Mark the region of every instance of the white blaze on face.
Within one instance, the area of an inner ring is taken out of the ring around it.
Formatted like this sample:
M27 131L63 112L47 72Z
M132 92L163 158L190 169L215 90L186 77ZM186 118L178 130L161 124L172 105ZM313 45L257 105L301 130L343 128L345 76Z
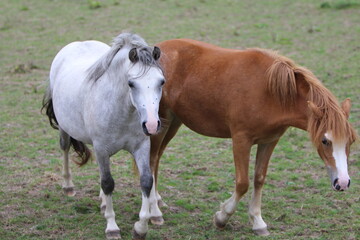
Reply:
M350 178L348 174L347 156L346 153L346 142L344 141L334 141L334 140L330 132L329 133L325 133L325 137L333 142L332 143L333 152L332 154L335 160L335 162L337 174L336 178L338 178L338 184L340 185L341 189L347 189Z
M158 130L159 120L158 112L159 108L159 103L161 98L162 90L161 92L162 82L164 78L162 74L159 70L155 69L150 69L148 75L149 73L147 80L148 87L146 97L147 101L146 108L147 116L147 120L145 125L150 135L151 134L156 134Z
M151 135L157 133L159 124L159 115L158 117L159 103L161 98L162 90L162 85L164 81L164 77L161 72L155 68L151 68L144 73L138 77L139 73L141 73L141 69L136 65L134 65L130 72L132 85L132 89L131 93L132 101L134 105L137 109L140 115L142 125L144 122L147 132Z

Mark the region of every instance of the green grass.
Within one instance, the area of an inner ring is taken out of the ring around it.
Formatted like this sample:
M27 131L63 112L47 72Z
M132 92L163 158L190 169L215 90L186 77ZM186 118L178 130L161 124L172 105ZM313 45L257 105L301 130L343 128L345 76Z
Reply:
M99 210L99 178L97 165L93 162L82 168L72 165L77 194L74 198L64 197L61 188L61 157L57 132L50 127L45 116L40 114L41 103L51 62L56 53L68 43L77 40L96 39L108 43L123 30L130 30L139 34L151 44L173 38L192 38L231 48L263 47L277 50L312 70L339 99L350 97L353 102L350 120L359 132L360 128L360 83L359 76L360 48L359 44L360 28L360 10L358 1L294 1L278 0L270 1L160 0L144 1L140 0L124 1L107 0L97 1L14 0L0 2L0 197L0 239L104 239L105 221ZM360 238L360 176L359 145L353 147L349 163L349 173L353 179L349 192L332 192L324 165L309 141L307 133L296 129L289 129L279 143L272 157L264 190L262 214L272 234L271 239L345 239L354 240ZM253 235L247 214L247 205L251 193L246 194L239 204L238 209L223 231L217 230L212 223L213 214L218 211L220 203L230 197L234 188L234 170L230 140L204 137L182 127L165 152L160 167L160 194L170 207L163 209L166 224L160 227L149 225L148 239L213 239L265 239ZM121 152L112 158L112 170L116 185L113 198L117 222L122 232L123 239L130 239L134 222L138 219L141 202L139 183L132 171L132 160L129 154ZM251 163L251 179L254 163L254 146Z

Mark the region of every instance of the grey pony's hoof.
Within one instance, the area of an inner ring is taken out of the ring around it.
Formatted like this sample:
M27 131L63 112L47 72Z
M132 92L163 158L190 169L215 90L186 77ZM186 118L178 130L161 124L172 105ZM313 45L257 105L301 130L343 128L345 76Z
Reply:
M152 224L157 225L159 226L164 224L164 220L162 216L158 216L160 217L151 217L150 220Z
M120 230L112 230L114 231L110 231L106 232L106 239L121 239Z
M217 214L215 214L213 220L215 227L219 229L219 230L223 230L225 228L226 224L227 223L220 222L217 217Z
M64 194L70 197L74 197L76 193L76 190L75 192L74 187L63 187Z
M146 236L146 232L145 234L139 234L134 230L136 229L133 229L132 238L132 240L145 240Z
M270 234L270 232L266 229L268 228L263 228L261 229L253 229L254 233L259 236L269 236Z

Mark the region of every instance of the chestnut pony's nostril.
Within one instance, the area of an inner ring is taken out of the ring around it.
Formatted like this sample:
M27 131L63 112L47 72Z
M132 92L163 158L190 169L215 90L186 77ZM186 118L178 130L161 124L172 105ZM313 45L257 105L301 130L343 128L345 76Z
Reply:
M336 178L333 183L333 186L336 187L336 185L338 182L338 178Z

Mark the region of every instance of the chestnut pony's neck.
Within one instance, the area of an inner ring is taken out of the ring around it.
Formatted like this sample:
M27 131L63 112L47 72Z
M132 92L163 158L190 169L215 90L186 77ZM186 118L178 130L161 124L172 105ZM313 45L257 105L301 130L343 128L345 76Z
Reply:
M306 130L310 133L311 141L317 146L320 144L325 132L331 131L334 139L341 141L349 138L350 141L355 141L357 136L355 131L348 121L346 115L339 105L335 97L315 76L311 71L303 67L297 65L290 59L280 55L275 52L267 50L256 49L273 58L274 62L267 71L268 83L267 87L269 92L277 99L283 108L299 113L299 118L293 120L293 126ZM313 106L312 110L308 105Z

